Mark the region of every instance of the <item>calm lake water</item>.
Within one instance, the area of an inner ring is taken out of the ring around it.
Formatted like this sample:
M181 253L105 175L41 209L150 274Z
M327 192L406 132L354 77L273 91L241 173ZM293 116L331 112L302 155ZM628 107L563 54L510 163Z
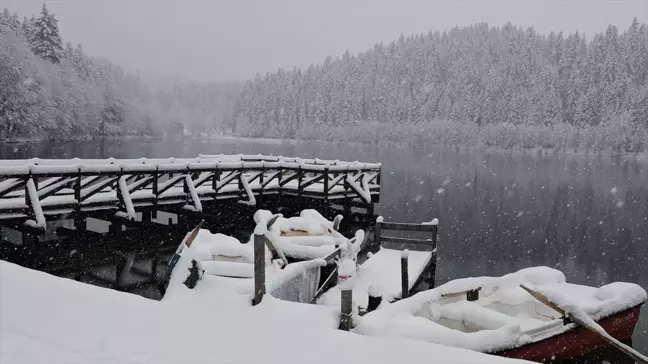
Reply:
M257 153L300 157L383 162L381 201L376 211L388 220L418 222L439 218L441 235L438 280L442 282L455 278L486 275L497 276L531 266L544 265L562 270L570 282L598 286L615 281L635 282L648 290L648 161L634 159L559 155L555 156L471 151L434 147L413 149L390 146L374 146L311 142L280 142L225 139L221 140L180 139L174 140L143 140L67 142L48 142L13 144L0 143L0 159L31 158L86 158L193 157L199 154ZM633 341L633 346L644 353L648 352L648 307L645 307Z

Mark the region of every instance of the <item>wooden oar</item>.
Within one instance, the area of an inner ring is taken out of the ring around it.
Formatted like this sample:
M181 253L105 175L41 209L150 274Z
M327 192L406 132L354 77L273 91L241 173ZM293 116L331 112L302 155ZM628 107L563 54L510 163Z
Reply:
M194 239L195 239L203 224L204 220L201 220L193 230L187 234L178 247L175 252L170 261L164 274L158 283L158 288L163 298L167 289L172 272L179 260L182 252L185 246L190 247Z
M566 317L580 325L588 329L596 334L610 344L639 363L644 364L648 364L648 358L632 348L614 338L610 335L604 335L589 324L581 320L577 317L567 312L542 294L520 283L520 287L526 291L539 301Z

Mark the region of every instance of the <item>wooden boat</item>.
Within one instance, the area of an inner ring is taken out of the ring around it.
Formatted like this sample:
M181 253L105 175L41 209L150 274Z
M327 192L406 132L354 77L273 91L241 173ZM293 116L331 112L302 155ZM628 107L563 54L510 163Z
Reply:
M354 330L365 335L388 336L401 336L503 356L541 362L555 361L579 356L608 345L598 335L567 320L522 289L519 285L533 286L535 290L564 303L569 303L581 310L598 323L613 337L619 340L625 340L631 337L639 317L640 308L647 299L646 291L639 286L631 283L617 282L598 288L567 283L562 272L546 267L532 267L500 277L484 277L459 279L393 303L383 303L378 309L363 316Z
M583 327L578 326L570 329L560 334L532 343L523 346L493 353L505 357L522 359L539 362L544 362L548 360L559 360L581 356L598 349L609 346L607 342L598 335ZM618 340L623 341L631 339L635 327L639 318L641 304L597 320L597 323L603 327L610 335Z

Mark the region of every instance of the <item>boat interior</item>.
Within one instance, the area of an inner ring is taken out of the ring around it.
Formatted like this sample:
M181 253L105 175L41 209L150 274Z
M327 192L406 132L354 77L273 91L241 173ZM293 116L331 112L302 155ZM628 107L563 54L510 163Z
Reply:
M532 334L554 326L551 322L558 322L562 326L562 318L555 311L530 297L530 300L517 303L511 303L482 299L470 299L469 295L464 294L460 295L449 295L427 305L417 312L416 316L423 317L431 321L448 328L466 333L470 333L485 330L494 330L509 325L519 324L521 331L528 334Z

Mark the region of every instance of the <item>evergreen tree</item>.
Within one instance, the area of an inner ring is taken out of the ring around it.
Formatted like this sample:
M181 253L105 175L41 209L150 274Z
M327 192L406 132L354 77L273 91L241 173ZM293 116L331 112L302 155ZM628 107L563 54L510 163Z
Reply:
M32 50L35 54L54 63L59 64L63 55L63 51L62 40L59 33L58 26L58 21L53 14L49 13L45 4L43 4L40 18L36 19L33 25L32 33L29 39Z
M378 44L368 51L355 55L346 52L339 58L328 57L322 65L311 65L304 73L297 69L291 72L280 71L257 78L248 83L238 97L236 115L245 115L257 131L301 128L307 124L337 126L357 121L370 121L396 124L409 121L424 122L436 119L455 121L479 121L480 125L488 123L503 123L543 125L549 126L564 123L585 126L611 122L632 116L633 123L643 123L644 103L643 91L648 80L648 26L635 20L624 33L612 26L588 42L581 34L550 33L546 36L536 33L533 28L521 29L508 24L503 27L489 27L484 23L465 28L457 27L448 32L405 37L386 45ZM280 115L278 110L290 110L304 117Z

